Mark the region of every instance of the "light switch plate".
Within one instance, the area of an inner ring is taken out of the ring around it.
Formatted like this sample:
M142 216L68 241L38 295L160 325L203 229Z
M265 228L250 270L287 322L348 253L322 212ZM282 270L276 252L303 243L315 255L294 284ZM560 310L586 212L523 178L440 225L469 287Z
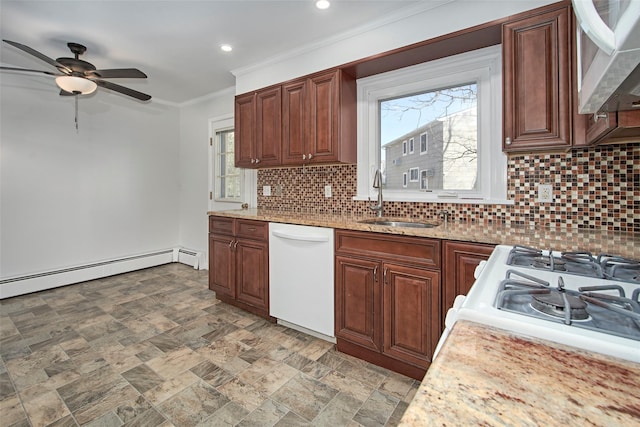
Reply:
M263 196L271 196L271 187L270 185L267 185L263 186Z
M332 197L332 190L331 185L325 185L324 190L325 197L328 198Z

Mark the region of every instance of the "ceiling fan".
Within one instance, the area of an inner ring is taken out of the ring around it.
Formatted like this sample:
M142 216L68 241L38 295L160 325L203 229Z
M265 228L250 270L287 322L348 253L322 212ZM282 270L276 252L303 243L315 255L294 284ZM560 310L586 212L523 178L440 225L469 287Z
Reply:
M102 79L121 78L147 78L146 74L139 70L134 68L108 69L97 69L94 65L78 58L86 51L86 46L76 43L66 43L75 57L73 58L64 57L53 59L28 46L8 40L3 41L51 65L57 69L58 73L47 71L0 66L0 70L30 72L56 76L55 81L61 90L60 95L65 96L72 96L89 94L95 91L98 86L144 101L150 100L151 96L135 90L110 82Z

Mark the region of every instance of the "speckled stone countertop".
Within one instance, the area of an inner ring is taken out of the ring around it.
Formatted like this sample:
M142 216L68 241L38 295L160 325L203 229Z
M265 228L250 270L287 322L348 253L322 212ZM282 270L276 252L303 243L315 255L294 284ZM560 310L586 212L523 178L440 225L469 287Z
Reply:
M619 233L602 230L537 227L533 228L514 225L488 224L472 222L451 222L444 225L440 219L424 219L424 221L440 224L432 228L391 227L380 225L365 224L358 222L368 218L349 215L337 215L321 213L308 213L254 209L207 212L211 215L304 225L405 235L490 244L523 245L546 249L550 248L562 251L589 251L593 253L608 253L640 260L640 234Z
M640 426L640 364L515 335L505 331L466 321L459 321L455 325L437 358L430 368L400 423L401 427L434 426L630 426Z

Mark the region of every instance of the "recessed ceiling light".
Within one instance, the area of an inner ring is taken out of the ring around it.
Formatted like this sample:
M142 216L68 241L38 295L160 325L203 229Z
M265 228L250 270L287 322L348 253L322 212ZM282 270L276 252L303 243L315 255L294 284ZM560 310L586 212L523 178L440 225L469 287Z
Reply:
M229 52L233 50L232 46L227 44L222 44L221 46L220 44L220 49L226 52Z
M328 9L330 6L330 2L327 0L317 0L315 4L318 9Z

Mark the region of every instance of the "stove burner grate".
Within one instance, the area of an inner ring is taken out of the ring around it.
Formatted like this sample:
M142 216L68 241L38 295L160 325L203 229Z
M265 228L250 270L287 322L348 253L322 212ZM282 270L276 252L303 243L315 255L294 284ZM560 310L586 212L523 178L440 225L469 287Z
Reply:
M585 320L590 317L586 309L587 304L577 297L570 295L563 295L562 291L552 290L547 294L537 294L532 296L531 306L542 313L562 319L567 318L567 308L570 312L568 317L572 320Z

